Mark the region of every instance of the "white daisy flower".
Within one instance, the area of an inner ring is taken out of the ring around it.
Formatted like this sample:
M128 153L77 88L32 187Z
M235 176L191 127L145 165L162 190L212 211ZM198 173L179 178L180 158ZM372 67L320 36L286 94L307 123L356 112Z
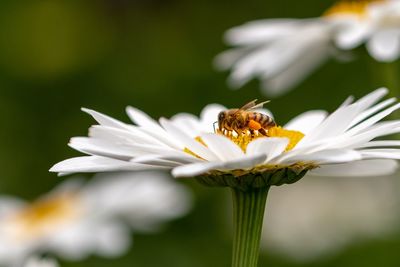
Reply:
M216 59L216 66L224 70L233 69L228 82L236 89L257 76L261 81L263 89L270 95L275 96L285 93L301 81L330 57L340 58L340 50L351 50L365 42L369 52L377 61L390 62L399 58L400 52L400 0L363 0L361 1L340 1L325 12L321 17L305 19L269 19L249 22L226 31L225 39L228 44L237 47L220 54Z
M162 118L157 122L141 111L131 107L126 108L128 115L136 125L124 123L92 110L83 109L94 117L99 124L92 127L89 132L89 137L71 138L70 147L89 155L66 160L55 165L50 170L64 174L75 172L100 172L121 170L170 169L175 177L194 177L200 182L207 185L228 187L232 188L234 229L232 266L255 267L257 263L264 210L269 186L296 182L308 172L327 175L360 176L380 175L393 173L397 168L397 161L400 157L400 142L395 140L373 140L376 138L400 132L400 120L384 121L381 120L399 108L400 104L393 98L379 102L389 91L383 87L353 103L349 97L336 111L329 115L323 111L309 111L293 119L283 127L277 126L267 112L259 109L262 105L253 101L238 109L227 110L222 106L214 104L206 107L198 118L189 114L179 114L171 119Z
M81 180L71 180L62 184L49 193L30 204L16 198L4 196L0 198L0 265L8 266L20 263L33 254L45 252L49 252L70 260L79 260L91 254L95 254L107 257L115 257L120 255L128 249L131 243L129 226L135 230L155 230L164 222L182 215L187 211L191 203L188 193L183 187L168 180L165 174L153 173L126 173L122 174L114 174L110 177L96 177L86 184Z
M295 118L282 127L278 126L269 128L266 136L259 131L252 134L248 130L239 134L225 129L213 130L213 126L221 111L225 110L224 106L212 105L206 107L199 118L186 114L180 114L170 119L161 118L158 123L143 112L131 107L127 109L128 115L136 125L124 123L92 110L83 109L95 118L99 124L92 127L89 132L89 137L71 138L70 147L90 155L66 160L52 167L50 171L63 173L82 172L97 172L123 170L170 169L175 177L198 177L202 182L220 185L248 186L253 185L254 180L264 185L290 183L299 179L309 170L318 174L359 176L388 174L394 172L397 166L396 159L400 159L399 141L389 140L374 141L375 138L400 132L400 120L382 122L381 120L400 107L399 103L393 98L378 103L388 92L386 88L381 88L353 103L349 99L330 115L323 111L309 111Z
M268 215L265 219L263 235L263 246L266 250L297 261L311 261L317 258L338 253L350 245L357 242L374 239L385 239L398 230L400 215L398 208L400 201L398 190L399 183L398 176L393 175L376 179L376 177L363 177L362 183L358 177L335 178L335 179L320 177L307 177L294 186L280 187L269 192Z

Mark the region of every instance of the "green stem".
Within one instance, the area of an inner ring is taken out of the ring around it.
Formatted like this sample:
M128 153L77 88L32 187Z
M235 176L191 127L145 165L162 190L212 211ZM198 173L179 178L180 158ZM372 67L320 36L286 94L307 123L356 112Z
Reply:
M257 265L259 254L260 241L262 229L265 206L269 187L260 188L244 191L237 188L232 188L233 204L234 226L233 254L232 259L232 267L256 267Z

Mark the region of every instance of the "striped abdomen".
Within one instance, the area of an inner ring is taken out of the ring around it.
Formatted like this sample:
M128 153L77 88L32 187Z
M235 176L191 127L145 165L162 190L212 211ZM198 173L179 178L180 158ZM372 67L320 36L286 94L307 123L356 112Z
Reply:
M276 124L273 119L269 116L265 114L257 112L248 112L247 115L247 122L249 122L252 120L260 124L261 128L267 129L272 127L276 126Z

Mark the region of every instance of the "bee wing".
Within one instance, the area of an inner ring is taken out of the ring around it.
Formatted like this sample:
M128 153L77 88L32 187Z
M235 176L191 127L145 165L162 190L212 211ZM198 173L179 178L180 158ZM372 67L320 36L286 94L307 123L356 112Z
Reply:
M264 104L268 103L269 101L270 103L270 100L266 101L256 104L256 101L258 100L254 100L250 102L241 108L241 109L246 110L253 110L255 109L262 108Z
M239 110L247 110L251 109L255 106L256 106L257 99L253 100L249 102L240 108Z

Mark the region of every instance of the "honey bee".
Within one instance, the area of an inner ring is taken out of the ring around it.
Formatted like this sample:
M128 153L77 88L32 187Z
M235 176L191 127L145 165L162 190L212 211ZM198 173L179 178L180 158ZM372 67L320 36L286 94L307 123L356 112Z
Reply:
M221 111L218 115L218 127L220 132L225 135L231 135L234 130L239 136L249 131L253 137L255 131L265 136L266 136L269 128L276 126L276 124L273 119L269 116L265 114L258 112L254 111L255 109L260 108L269 101L264 102L256 104L257 99L246 104L242 107L238 109L232 109Z

